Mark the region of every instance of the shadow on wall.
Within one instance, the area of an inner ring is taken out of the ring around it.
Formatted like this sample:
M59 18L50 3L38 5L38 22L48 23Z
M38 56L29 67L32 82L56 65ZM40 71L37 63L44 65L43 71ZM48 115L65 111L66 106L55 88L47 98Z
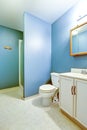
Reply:
M52 84L51 78L47 80L49 81L46 82L46 84Z

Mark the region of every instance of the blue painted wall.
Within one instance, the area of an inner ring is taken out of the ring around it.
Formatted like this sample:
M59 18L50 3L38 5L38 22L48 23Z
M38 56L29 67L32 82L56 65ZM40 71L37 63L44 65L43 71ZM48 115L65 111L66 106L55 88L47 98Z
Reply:
M38 18L35 17L27 13L25 13L24 16L24 97L27 97L35 94L38 93L39 87L41 85L45 83L50 78L51 66L51 25Z
M87 55L83 56L78 56L76 57L70 56L70 29L71 29L75 26L77 25L77 20L79 16L83 13L87 13L87 7L84 5L86 5L84 1L84 0L78 3L73 7L65 13L65 14L52 24L52 51L51 49L52 53L52 60L51 65L52 63L51 71L58 72L65 72L70 71L71 67L80 68L87 68Z
M18 42L19 39L23 39L23 33L19 31L11 29L1 26L0 27L0 89L11 87L18 86L19 82L18 71L19 73L18 66L18 59L19 61L18 57L19 53L18 52L18 44L19 40ZM12 47L12 50L10 50L4 49L4 46L8 46Z

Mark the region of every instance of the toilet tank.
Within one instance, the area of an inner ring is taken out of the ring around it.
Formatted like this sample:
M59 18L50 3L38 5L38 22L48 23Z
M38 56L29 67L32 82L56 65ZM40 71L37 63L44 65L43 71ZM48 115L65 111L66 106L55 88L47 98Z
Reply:
M52 85L58 88L59 86L59 73L57 73L53 72L52 74L51 72L51 77Z

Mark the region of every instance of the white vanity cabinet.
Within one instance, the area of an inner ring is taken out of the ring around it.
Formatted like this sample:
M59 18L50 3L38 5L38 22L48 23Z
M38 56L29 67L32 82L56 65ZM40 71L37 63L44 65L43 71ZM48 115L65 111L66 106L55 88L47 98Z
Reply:
M76 80L76 97L75 104L76 102L76 107L75 112L76 110L75 118L86 127L87 127L87 81L81 80Z
M74 106L73 101L73 95L71 93L71 88L73 84L73 79L65 77L61 77L60 82L61 80L60 85L60 107L66 112L70 115L72 116L73 114L73 104Z
M87 81L80 77L80 80L77 75L77 78L75 74L75 77L71 75L70 77L65 74L63 75L62 73L60 76L60 93L59 91L60 95L60 108L73 118L76 120L85 127L87 128Z

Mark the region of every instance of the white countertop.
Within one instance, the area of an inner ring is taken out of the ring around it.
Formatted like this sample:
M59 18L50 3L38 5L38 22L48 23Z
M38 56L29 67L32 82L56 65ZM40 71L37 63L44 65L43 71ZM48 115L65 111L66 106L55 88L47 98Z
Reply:
M87 74L76 73L70 72L66 72L68 73L61 73L60 76L69 77L78 79L87 80Z

